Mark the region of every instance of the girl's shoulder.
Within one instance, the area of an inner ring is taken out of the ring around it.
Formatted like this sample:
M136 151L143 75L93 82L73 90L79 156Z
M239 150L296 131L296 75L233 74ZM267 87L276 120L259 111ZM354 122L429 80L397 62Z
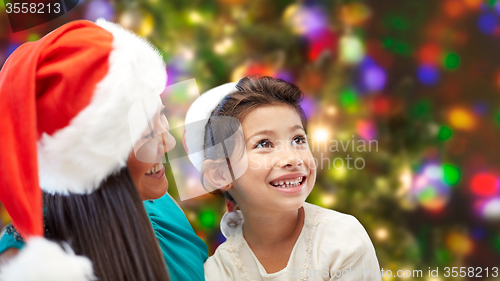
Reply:
M205 280L210 281L216 281L235 280L233 277L233 273L237 271L235 267L235 256L237 256L233 254L233 243L234 235L232 235L227 240L217 247L215 253L206 260L204 264Z
M350 249L356 249L361 250L372 245L371 241L365 229L359 221L354 216L329 209L327 209L308 203L304 203L304 208L306 216L306 225L310 228L314 228L314 234L318 240L325 240L336 241L336 243L325 243L334 246L339 246L341 247L349 245Z
M346 226L350 225L355 227L361 224L359 222L355 217L351 215L339 212L331 209L327 209L316 205L305 202L303 206L305 211L306 217L306 223L310 223L315 221L319 223L327 224L336 223L345 224Z

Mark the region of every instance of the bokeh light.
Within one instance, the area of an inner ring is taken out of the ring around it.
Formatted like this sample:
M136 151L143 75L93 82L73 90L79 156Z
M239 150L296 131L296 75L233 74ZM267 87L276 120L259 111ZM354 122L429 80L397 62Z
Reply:
M452 186L456 185L460 180L461 176L461 174L460 170L456 167L452 165L448 164L444 164L443 166L444 182L449 185Z
M470 182L471 191L476 195L481 196L491 196L495 195L498 191L498 184L497 177L490 173L485 172L481 172L474 175Z
M103 18L109 21L111 21L114 17L114 9L111 3L107 1L101 0L92 0L94 1L90 1L86 9L85 16L86 19L91 21L95 21L100 18Z
M365 48L361 40L353 35L345 35L340 38L339 45L339 61L343 62L347 64L356 64L360 62L363 58L365 54Z
M385 85L386 81L386 74L383 68L380 67L376 65L372 65L365 68L362 75L364 85L368 91L379 91L383 89Z
M468 255L473 249L473 243L471 239L467 235L460 233L454 232L450 232L446 237L446 244L452 253L462 256Z
M444 66L449 69L453 69L457 68L460 64L460 58L457 54L453 53L448 53L444 58Z
M435 65L439 64L442 56L442 51L441 47L437 44L431 43L426 43L428 44L423 45L420 50L419 49L418 55L420 62L424 65Z
M478 20L478 26L480 31L488 35L493 34L498 27L499 23L497 18L495 14L489 13L485 13L480 16Z
M216 221L216 216L214 210L210 209L205 209L201 211L199 215L199 220L202 226L206 228L210 228L214 226Z
M500 197L495 197L497 198L493 198L486 201L482 210L482 215L485 219L490 220L499 220L500 218Z
M473 115L468 111L464 109L460 108L456 108L456 109L451 110L448 117L449 119L450 124L457 129L465 130L469 130L473 128L475 125L475 119Z
M358 108L359 100L358 96L355 90L348 88L349 89L344 89L340 94L340 104L342 108L351 113L356 112Z
M436 84L439 80L439 72L437 68L435 66L431 65L422 65L418 68L417 72L417 76L420 82L424 84L425 85L431 86Z
M415 196L421 206L430 211L435 212L440 212L445 206L449 199L450 193L450 189L443 179L444 175L444 172L442 167L436 164L427 164L422 167L422 172L415 177L412 188L412 192Z
M451 129L450 128L446 126L442 126L439 130L438 135L438 139L444 141L448 140L452 137L453 133Z
M327 130L322 128L318 128L314 130L313 135L313 140L317 142L323 142L327 140L329 136L329 134Z
M371 120L358 120L356 125L356 129L357 133L362 139L367 140L375 140L377 136L377 132L375 123Z

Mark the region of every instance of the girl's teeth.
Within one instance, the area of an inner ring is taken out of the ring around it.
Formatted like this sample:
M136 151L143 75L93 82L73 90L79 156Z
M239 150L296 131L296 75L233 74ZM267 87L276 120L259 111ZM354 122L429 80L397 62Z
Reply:
M274 183L270 183L274 186L280 188L286 188L295 187L300 185L302 180L303 180L303 177L297 177L296 179L292 180L285 181L281 181Z

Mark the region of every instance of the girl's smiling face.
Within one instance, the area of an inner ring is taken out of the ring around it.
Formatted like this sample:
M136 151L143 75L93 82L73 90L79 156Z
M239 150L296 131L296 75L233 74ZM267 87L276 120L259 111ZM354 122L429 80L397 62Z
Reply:
M241 121L245 142L245 147L248 159L248 167L245 173L235 181L234 186L228 191L236 201L241 209L253 212L254 210L275 212L288 211L300 208L311 191L316 180L316 166L307 142L305 132L299 114L289 105L275 105L261 106L249 112Z

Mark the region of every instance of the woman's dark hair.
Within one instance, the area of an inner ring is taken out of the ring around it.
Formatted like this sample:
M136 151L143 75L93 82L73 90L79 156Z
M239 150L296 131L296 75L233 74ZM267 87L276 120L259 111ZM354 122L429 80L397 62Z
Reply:
M139 195L127 167L125 167L116 174L109 176L100 186L97 190L90 194L53 195L47 193L43 194L45 229L47 238L57 242L65 242L69 244L76 254L86 256L92 261L95 275L101 281L150 280L170 280L162 254Z
M236 86L237 91L231 93L226 96L212 112L205 128L204 143L205 159L210 159L216 161L224 160L224 155L221 155L220 150L208 150L207 148L220 143L234 135L236 128L235 122L228 122L227 119L218 117L234 117L241 122L246 115L251 111L261 106L274 105L287 105L293 108L301 118L303 128L307 133L307 121L306 116L300 104L304 94L298 87L293 84L280 79L273 78L268 76L259 77L253 76L247 76L239 81ZM228 200L234 201L228 193L219 189L211 192L213 194L218 194L223 193ZM234 151L235 146L229 146L227 152L230 156Z

